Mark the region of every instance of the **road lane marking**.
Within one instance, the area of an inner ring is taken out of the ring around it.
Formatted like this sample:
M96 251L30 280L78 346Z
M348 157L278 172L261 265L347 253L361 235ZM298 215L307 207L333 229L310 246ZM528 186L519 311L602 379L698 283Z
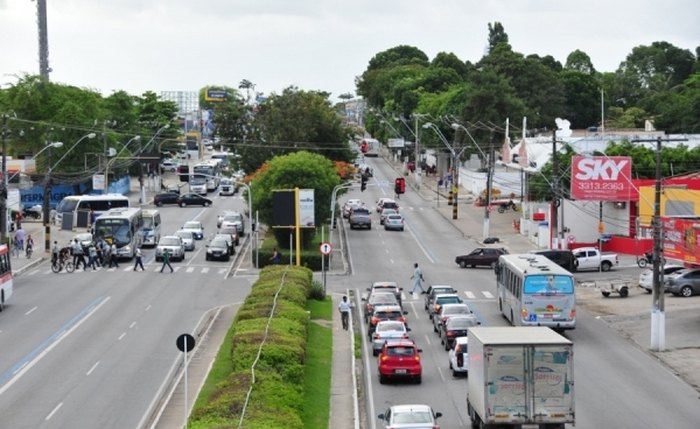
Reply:
M50 420L55 413L62 407L63 403L61 402L47 415L45 419L46 421Z
M100 361L98 361L87 371L86 376L90 376L91 374L97 367L100 363Z
M24 356L21 360L8 370L0 374L0 384L4 384L0 388L0 396L4 393L15 383L64 339L81 325L107 302L112 298L108 296L99 298L91 303L80 311L77 315L60 327L58 331L45 340L37 347L28 354Z

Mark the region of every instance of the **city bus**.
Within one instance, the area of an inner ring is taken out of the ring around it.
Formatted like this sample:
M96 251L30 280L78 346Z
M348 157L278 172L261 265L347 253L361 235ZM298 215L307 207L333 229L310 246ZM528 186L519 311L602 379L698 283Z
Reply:
M82 212L89 213L92 209L97 217L108 210L119 208L128 208L130 204L128 197L120 194L102 194L100 195L72 195L64 197L57 206L54 220L57 225L62 226L63 215L69 213L73 214L73 224L69 228L74 228L77 226L78 212Z
M12 295L13 289L13 277L12 273L10 251L9 246L5 245L0 245L0 312L4 309L6 303Z
M137 249L142 245L143 233L143 216L141 208L121 208L110 210L96 218L93 230L93 237L94 241L104 240L110 245L115 243L117 250L117 257L122 258L133 258Z
M500 256L496 267L497 289L497 295L499 310L513 326L546 326L557 330L574 329L576 322L576 300L573 275L562 267L542 255L532 254L510 254Z
M194 165L191 170L194 177L195 176L200 175L206 178L207 192L211 192L216 190L218 188L220 180L219 173L219 165L218 161L204 161L206 162L201 162Z

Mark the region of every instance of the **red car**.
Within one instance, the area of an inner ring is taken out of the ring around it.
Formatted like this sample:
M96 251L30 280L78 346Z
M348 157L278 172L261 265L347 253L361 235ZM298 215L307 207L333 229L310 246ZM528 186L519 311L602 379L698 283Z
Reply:
M379 382L383 384L390 379L409 379L420 385L422 379L422 366L420 354L422 350L418 348L412 340L408 339L401 339L399 340L387 340L382 348L378 358L378 364Z

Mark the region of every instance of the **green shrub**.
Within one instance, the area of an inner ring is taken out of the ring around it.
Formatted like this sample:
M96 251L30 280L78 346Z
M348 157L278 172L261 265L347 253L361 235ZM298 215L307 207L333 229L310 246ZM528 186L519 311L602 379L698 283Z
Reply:
M318 281L314 280L309 291L308 298L314 300L323 301L325 298L325 291L323 285Z

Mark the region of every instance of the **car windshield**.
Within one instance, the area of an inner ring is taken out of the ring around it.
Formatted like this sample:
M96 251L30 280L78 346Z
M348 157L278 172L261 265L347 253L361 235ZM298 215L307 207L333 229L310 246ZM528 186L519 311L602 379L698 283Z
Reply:
M401 346L395 346L391 347L388 347L387 352L388 356L397 356L406 357L406 356L410 357L415 355L415 350L413 347Z
M237 231L235 227L223 227L218 231L223 234L233 234L237 233Z
M464 329L478 325L476 318L467 318L461 317L459 318L450 319L448 323L448 329Z
M438 296L436 299L436 303L439 304L456 303L460 303L460 298L457 296Z
M211 241L210 246L213 247L223 248L228 246L227 242L223 239L215 239Z
M443 309L443 315L452 314L470 314L471 312L469 308L465 306L448 306Z
M401 317L402 313L401 312L397 310L398 311L384 311L376 312L374 316L380 319L397 319Z
M369 300L373 303L393 303L397 300L393 294L384 293L380 293L382 294L373 294L372 298Z
M193 234L189 231L180 231L176 232L176 235L182 238L183 239L193 239Z
M177 238L171 237L162 237L160 241L159 240L159 245L164 246L179 246L180 244L179 240Z
M201 229L201 224L198 222L186 222L183 227L185 229Z

